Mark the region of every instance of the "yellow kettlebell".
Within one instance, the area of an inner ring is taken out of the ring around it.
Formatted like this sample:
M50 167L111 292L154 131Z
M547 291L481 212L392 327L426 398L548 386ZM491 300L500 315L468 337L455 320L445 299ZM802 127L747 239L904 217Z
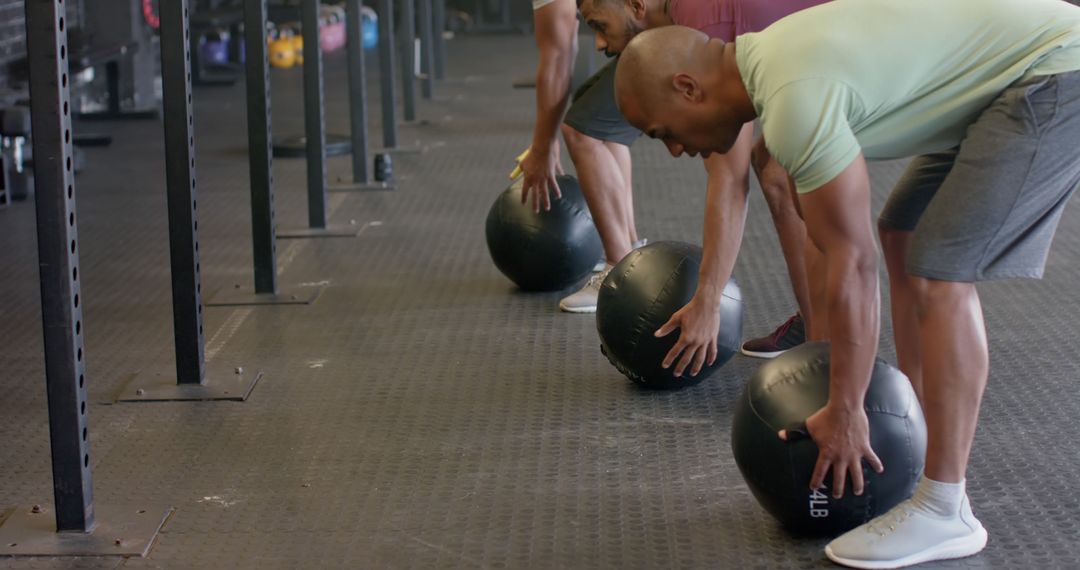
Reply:
M290 68L296 64L296 52L291 38L286 37L268 41L268 55L271 66L284 69Z
M291 45L295 54L295 61L297 65L303 65L304 61L303 48L303 38L301 34L296 34L291 39Z

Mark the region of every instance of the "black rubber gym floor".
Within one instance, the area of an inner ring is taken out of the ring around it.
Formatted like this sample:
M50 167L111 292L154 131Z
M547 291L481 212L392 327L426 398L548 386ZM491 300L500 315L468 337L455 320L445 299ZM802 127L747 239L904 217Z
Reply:
M492 266L484 246L483 221L517 154L529 144L534 92L510 89L512 79L532 73L536 54L530 37L469 37L450 42L449 79L436 89L441 101L421 103L420 113L430 124L402 128L401 140L429 144L426 154L394 157L399 188L393 193L331 196L332 221L363 227L358 238L278 242L281 287L326 287L314 306L205 309L210 369L262 369L266 374L246 403L110 404L131 373L170 372L173 352L161 126L153 122L94 126L117 136L112 148L87 150L88 166L77 180L95 498L99 505L122 502L175 507L147 559L0 559L3 568L827 568L821 541L791 537L760 509L739 476L730 452L731 412L742 385L760 362L739 356L703 385L671 394L639 391L600 355L593 317L557 313L558 294L520 294ZM996 283L982 288L992 352L992 369L969 474L972 504L991 534L984 554L940 567L1077 568L1080 507L1075 481L1080 465L1076 351L1080 306L1074 285L1080 278L1080 219L1074 206L1065 213L1044 281ZM33 207L21 202L0 213L0 471L0 509L52 501ZM233 88L195 90L203 292L249 285L252 279L243 91ZM704 195L704 169L693 159L673 160L658 143L643 139L634 146L637 216L643 237L699 242ZM784 266L764 202L754 184L746 239L736 272L745 298L745 336L764 334L794 311ZM306 223L303 161L281 159L275 163L279 227ZM275 127L278 134L301 130L301 71L275 72ZM329 131L347 128L342 56L327 60ZM904 164L891 161L871 166L877 208ZM330 159L331 179L348 173L347 157ZM885 313L881 355L894 359Z

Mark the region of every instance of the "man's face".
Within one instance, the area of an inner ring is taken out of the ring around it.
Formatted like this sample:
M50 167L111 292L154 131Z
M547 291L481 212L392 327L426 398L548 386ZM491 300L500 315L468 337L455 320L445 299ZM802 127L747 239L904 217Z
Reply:
M630 40L639 33L644 30L643 23L636 20L629 2L625 0L583 0L580 7L580 13L587 24L595 33L595 45L596 49L605 53L608 57L612 57L622 52Z
M662 141L673 156L678 157L684 154L706 158L713 153L727 153L737 138L742 126L734 124L726 118L722 112L712 109L709 101L691 101L673 89L665 102L649 106L643 105L638 101L624 101L622 109L625 118L648 136Z

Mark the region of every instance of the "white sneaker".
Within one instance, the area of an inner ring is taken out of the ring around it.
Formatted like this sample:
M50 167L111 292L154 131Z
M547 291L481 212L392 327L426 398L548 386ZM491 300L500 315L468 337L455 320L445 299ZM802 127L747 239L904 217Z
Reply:
M610 265L605 265L605 269L598 273L593 274L582 289L562 299L559 303L559 307L562 311L572 313L595 313L596 309L599 290L604 280L612 268Z
M607 265L606 259L601 258L595 265L592 270L594 273L603 271ZM642 238L632 243L632 250L638 249L648 244L647 238Z
M973 515L966 493L961 502L959 512L949 517L944 517L928 509L919 502L917 496L904 501L883 515L836 538L825 547L826 556L835 563L859 569L893 569L933 561L971 556L982 550L987 542L987 531Z

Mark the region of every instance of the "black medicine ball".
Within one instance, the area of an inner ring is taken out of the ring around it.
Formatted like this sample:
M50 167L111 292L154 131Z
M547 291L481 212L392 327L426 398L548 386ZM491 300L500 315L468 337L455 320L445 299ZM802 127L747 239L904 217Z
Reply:
M603 256L602 245L576 178L566 175L556 177L562 194L562 199L551 198L551 211L533 212L531 202L521 204L522 187L520 179L499 195L489 211L486 222L486 240L491 257L499 270L522 289L528 291L554 291L564 289L585 277Z
M596 316L602 351L616 368L634 382L650 388L669 389L691 386L704 380L729 360L737 352L742 333L742 314L741 293L734 278L726 284L721 304L720 330L717 341L717 358L712 366L705 365L697 376L690 376L689 367L680 378L673 377L673 372L678 361L666 370L661 365L664 357L677 341L681 330L676 330L661 339L653 334L678 310L691 300L697 287L702 251L699 246L678 242L656 242L633 251L614 267L604 281L599 292Z
M819 535L836 535L864 523L910 497L922 472L926 450L926 428L919 402L906 376L880 359L876 360L864 402L869 422L871 445L884 467L883 474L877 474L863 461L864 494L856 497L851 491L849 474L844 496L838 500L832 498L830 489L811 491L809 485L818 454L817 445L808 438L788 443L779 439L777 431L800 424L827 403L829 384L829 345L825 343L808 343L790 350L761 366L748 383L735 411L732 439L734 458L747 484L762 506L789 529L801 533ZM831 470L825 481L827 487L832 486Z

